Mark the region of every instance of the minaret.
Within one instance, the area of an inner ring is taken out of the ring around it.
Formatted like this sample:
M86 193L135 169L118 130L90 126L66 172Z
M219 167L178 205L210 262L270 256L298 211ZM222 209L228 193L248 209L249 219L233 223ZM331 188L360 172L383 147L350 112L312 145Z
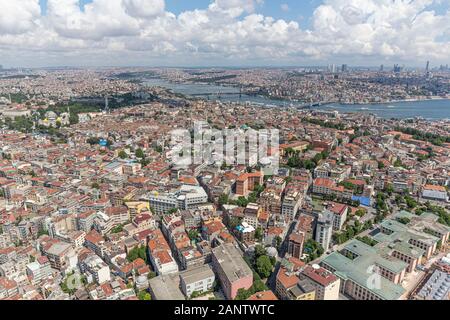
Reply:
M105 96L105 112L108 113L109 113L109 105L108 96Z

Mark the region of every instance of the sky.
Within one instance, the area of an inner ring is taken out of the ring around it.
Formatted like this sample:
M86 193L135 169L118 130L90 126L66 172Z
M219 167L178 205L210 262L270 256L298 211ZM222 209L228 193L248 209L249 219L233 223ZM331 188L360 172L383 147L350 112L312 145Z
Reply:
M429 59L432 66L450 63L450 0L0 0L0 64L9 67L82 66L293 66L336 64L363 65L368 66L402 64L410 66L424 66Z

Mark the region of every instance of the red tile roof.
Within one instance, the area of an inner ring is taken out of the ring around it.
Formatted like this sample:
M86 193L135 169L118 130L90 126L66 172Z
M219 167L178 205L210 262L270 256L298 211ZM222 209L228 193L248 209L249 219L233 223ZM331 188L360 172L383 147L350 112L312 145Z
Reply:
M269 291L265 291L256 293L249 298L248 300L255 301L265 301L278 300L278 299L272 291L268 290Z
M322 187L326 187L330 188L335 186L335 182L333 180L325 178L317 178L316 180L315 178L314 185L317 186Z
M322 267L316 269L311 266L307 266L303 271L303 274L312 280L321 285L325 287L334 282L338 279L337 278L334 274L329 271L328 271Z

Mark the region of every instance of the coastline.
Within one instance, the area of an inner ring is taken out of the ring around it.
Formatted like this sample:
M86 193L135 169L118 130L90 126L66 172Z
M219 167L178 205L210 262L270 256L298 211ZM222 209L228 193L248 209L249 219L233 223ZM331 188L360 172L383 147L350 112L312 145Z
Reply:
M441 101L446 100L450 101L450 97L442 98L444 97L432 97L434 98L426 99L413 99L393 100L384 102L380 102L358 103L351 103L333 102L343 105L377 105L394 104L399 103L418 102Z
M354 102L350 103L336 101L330 102L312 102L314 103L291 100L286 98L277 97L273 97L266 94L246 92L244 91L242 92L236 92L237 95L240 94L248 96L260 97L266 99L271 100L274 102L281 102L287 104L299 104L303 106L311 105L314 106L324 106L334 104L338 104L346 106L361 105L380 105L401 103L416 102L439 101L446 100L450 101L450 96L446 97L434 96L430 98L424 98L393 100L386 101L380 102ZM168 83L180 85L197 85L214 86L240 89L240 87L233 85L213 82L205 83L201 82L181 81L176 81L168 79L155 77L147 80L155 80L155 79L167 82Z

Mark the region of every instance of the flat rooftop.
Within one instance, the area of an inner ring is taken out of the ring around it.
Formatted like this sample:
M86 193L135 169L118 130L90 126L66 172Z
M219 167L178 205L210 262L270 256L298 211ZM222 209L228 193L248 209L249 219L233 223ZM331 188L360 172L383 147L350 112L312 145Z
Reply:
M220 246L213 249L213 254L219 263L223 270L229 281L233 282L245 277L253 275L252 271L243 258L240 253L238 249L231 243L225 243Z
M184 296L179 288L179 285L176 279L179 275L169 275L165 276L159 276L149 280L149 285L152 292L155 300L185 300Z
M180 275L181 280L187 285L201 281L215 276L213 271L210 265L207 264L200 267L182 272Z

